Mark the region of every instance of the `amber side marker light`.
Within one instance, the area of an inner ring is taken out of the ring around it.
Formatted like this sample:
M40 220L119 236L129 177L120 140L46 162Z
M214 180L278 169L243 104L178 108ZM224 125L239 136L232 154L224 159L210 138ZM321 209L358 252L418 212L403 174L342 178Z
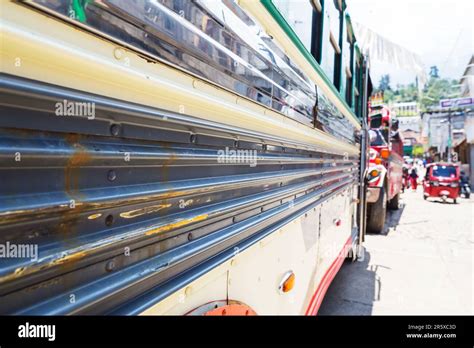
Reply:
M390 155L390 151L387 149L382 149L380 152L380 156L385 159L388 159Z
M371 170L369 174L371 177L375 177L379 175L379 171L375 169Z
M286 293L290 291L294 288L295 282L295 274L292 272L294 271L288 271L283 277L281 283L280 281L279 290L281 294Z
M382 159L377 157L374 161L374 163L378 165L381 164L382 164Z

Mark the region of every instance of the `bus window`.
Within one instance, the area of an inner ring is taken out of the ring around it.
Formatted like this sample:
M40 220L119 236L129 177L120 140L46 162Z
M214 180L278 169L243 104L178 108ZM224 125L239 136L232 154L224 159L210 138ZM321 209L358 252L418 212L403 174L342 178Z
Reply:
M362 106L361 104L363 87L362 84L362 57L356 43L354 46L354 55L355 61L353 78L355 79L354 94L354 106L356 115L361 119L362 117Z
M321 2L318 0L311 0L314 5L313 19L313 23L312 30L313 28L311 52L314 57L319 64L321 64L322 59L324 31L323 24L324 23L323 18L324 14L323 14Z
M333 83L337 90L341 91L341 84L342 50L342 45L341 34L343 30L342 12L340 9L340 2L337 0L332 1L328 1L328 6L330 14L330 39L335 51L334 58Z
M309 52L311 52L313 29L312 31L314 7L311 0L295 0L291 1L285 0L273 0L273 3L302 42Z
M354 64L355 66L354 57L354 49L355 38L353 35L352 26L349 15L346 15L346 19L345 21L346 25L345 46L343 50L345 69L345 73L346 77L345 82L345 99L349 106L353 108L354 84Z
M346 73L346 100L349 106L353 108L354 84L354 73L355 75L354 67L355 63L354 62L354 47L351 43L348 47L349 50L348 55L348 60L345 71Z
M341 17L340 4L338 0L324 0L324 14L323 35L322 50L321 67L329 79L336 87L339 91L340 74L341 66L340 62L341 58L340 35L340 30L342 15Z
M350 108L351 106L352 108L352 74L347 66L345 72L346 73L345 92L346 96L346 101Z

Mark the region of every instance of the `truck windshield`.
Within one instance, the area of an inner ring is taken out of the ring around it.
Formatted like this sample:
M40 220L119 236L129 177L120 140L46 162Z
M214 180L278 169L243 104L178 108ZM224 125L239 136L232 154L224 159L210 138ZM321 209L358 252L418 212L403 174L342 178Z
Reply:
M385 146L387 145L385 140L380 131L381 130L373 130L372 128L371 132L375 133L375 136L372 136L371 139L370 145L373 146Z
M432 170L432 176L439 177L447 177L452 178L456 176L456 168L452 166L434 166Z

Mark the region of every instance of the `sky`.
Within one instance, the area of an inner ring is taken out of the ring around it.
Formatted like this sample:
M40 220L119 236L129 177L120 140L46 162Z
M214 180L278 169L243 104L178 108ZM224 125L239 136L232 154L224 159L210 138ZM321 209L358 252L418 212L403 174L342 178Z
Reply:
M471 56L474 52L474 0L346 0L347 8L352 20L365 26L395 43L420 55L429 73L429 66L438 65L440 76L459 80L462 75ZM399 84L405 84L414 82L415 76L414 72L394 68L384 63L376 61L371 61L371 75L373 83L377 86L382 74L390 74L392 88Z

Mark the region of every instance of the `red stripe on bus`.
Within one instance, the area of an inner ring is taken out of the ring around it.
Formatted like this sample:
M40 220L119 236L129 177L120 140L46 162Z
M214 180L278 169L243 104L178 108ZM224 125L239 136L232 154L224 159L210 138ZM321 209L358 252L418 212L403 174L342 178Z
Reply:
M349 237L342 249L336 258L327 270L313 295L309 305L306 311L306 315L316 315L328 288L337 273L341 267L346 255L347 246L351 245L352 241L352 237Z

